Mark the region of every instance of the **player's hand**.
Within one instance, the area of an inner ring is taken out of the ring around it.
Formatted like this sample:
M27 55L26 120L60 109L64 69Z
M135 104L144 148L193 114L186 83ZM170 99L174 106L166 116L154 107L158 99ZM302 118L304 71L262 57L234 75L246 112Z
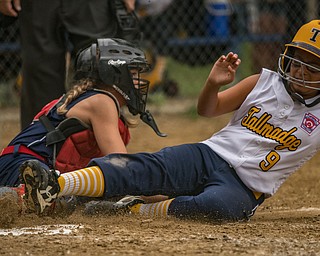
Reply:
M135 10L135 0L124 0L124 3L126 7L128 13L130 13Z
M235 77L236 70L237 70L241 62L237 54L230 52L226 55L228 56L223 55L217 60L212 68L210 73L208 79L210 83L218 86L222 86L230 83L234 81Z
M18 12L22 9L21 8L20 0L0 0L0 12L5 15L10 16L16 17L18 16Z

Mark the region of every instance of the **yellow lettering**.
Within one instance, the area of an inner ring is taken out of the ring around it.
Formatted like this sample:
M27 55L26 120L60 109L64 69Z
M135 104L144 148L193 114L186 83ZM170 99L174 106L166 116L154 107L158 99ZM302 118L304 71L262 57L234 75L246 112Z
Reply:
M261 136L266 138L271 139L281 144L277 146L276 145L275 150L289 149L287 150L294 151L301 145L301 140L296 137L293 133L298 129L295 127L288 131L284 130L280 127L276 127L268 122L273 116L265 112L259 117L254 116L255 113L260 113L261 109L253 106L249 110L247 115L243 117L241 124L248 129Z

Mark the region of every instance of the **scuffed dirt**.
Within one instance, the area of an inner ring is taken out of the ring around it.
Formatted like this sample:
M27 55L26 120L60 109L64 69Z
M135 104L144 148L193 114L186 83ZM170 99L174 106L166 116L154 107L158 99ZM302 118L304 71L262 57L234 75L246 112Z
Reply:
M1 209L0 220L0 228L7 228L14 225L15 222L22 210L18 202L17 196L11 193L3 193L1 194L0 195L0 205Z
M12 208L7 209L0 205L0 215L11 214L16 216L12 221L8 220L8 226L0 228L0 254L5 255L320 255L320 174L319 170L320 162L318 153L312 160L296 173L283 185L275 196L267 200L257 211L254 217L248 222L239 223L219 224L208 223L202 220L187 221L172 218L164 219L146 219L138 216L124 215L83 216L80 208L71 216L63 218L40 217L28 214L12 213ZM169 134L167 138L157 137L151 129L142 123L138 129L132 129L132 140L128 150L132 152L146 151L151 152L167 146L190 142L196 142L207 138L213 131L217 131L227 123L229 116L224 116L216 119L194 118L179 114L158 112L154 115L161 131ZM7 143L18 130L17 118L7 119L5 126L1 121L1 144ZM19 236L22 227L25 234ZM64 225L64 229L57 225Z

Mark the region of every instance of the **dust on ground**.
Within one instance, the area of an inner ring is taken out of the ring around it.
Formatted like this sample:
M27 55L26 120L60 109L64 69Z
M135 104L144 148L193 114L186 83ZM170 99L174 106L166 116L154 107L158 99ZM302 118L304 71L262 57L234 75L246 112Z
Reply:
M181 220L173 218L143 218L139 216L128 215L112 215L84 216L80 208L69 217L61 218L41 217L31 214L12 213L15 218L8 221L7 227L0 229L0 254L7 255L320 255L320 190L319 153L300 170L291 176L274 197L266 200L249 222L219 224L209 223L202 220ZM210 136L213 131L218 131L227 123L229 116L214 119L196 118L181 114L168 111L158 111L156 108L153 112L161 132L169 133L167 138L159 138L146 124L140 124L138 129L133 129L131 143L128 148L129 152L151 152L156 151L163 147L185 143L197 142ZM18 130L17 118L6 117L5 125L1 114L1 143L5 144L13 137ZM0 206L0 214L3 215L11 211ZM6 110L8 114L17 110Z

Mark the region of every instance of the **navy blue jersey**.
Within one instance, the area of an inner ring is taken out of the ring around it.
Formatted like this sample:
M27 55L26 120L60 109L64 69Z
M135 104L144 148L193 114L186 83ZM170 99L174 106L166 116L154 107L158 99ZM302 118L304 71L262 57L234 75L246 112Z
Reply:
M59 99L56 99L45 106L35 117L31 124L17 135L1 153L0 160L0 185L14 186L20 184L19 177L19 167L23 162L32 158L40 160L43 164L52 168L54 167L53 158L53 146L47 146L47 135L48 131L39 119L40 116L44 115L48 118L49 122L53 127L57 127L61 122L67 119L65 115L58 115L57 110L63 100L63 96ZM85 92L72 101L66 108L70 109L79 102L97 94L101 93L109 95L108 93L103 91L93 89ZM125 132L128 129L123 122L120 124L121 119L119 119L119 127L125 128L121 135L127 139L123 141L128 143L129 139L129 131Z
M15 137L8 145L17 145L21 144L26 146L35 152L47 159L51 159L53 154L52 147L47 147L45 142L46 138L47 130L39 120L39 119L35 118L32 123ZM58 115L57 112L58 103L62 99L58 100L55 100L49 103L45 108L48 108L48 112L43 111L46 115L54 127L58 126L63 120L67 119L65 115ZM70 103L67 107L68 110L81 101L87 98L102 92L93 90L89 90L82 94Z

